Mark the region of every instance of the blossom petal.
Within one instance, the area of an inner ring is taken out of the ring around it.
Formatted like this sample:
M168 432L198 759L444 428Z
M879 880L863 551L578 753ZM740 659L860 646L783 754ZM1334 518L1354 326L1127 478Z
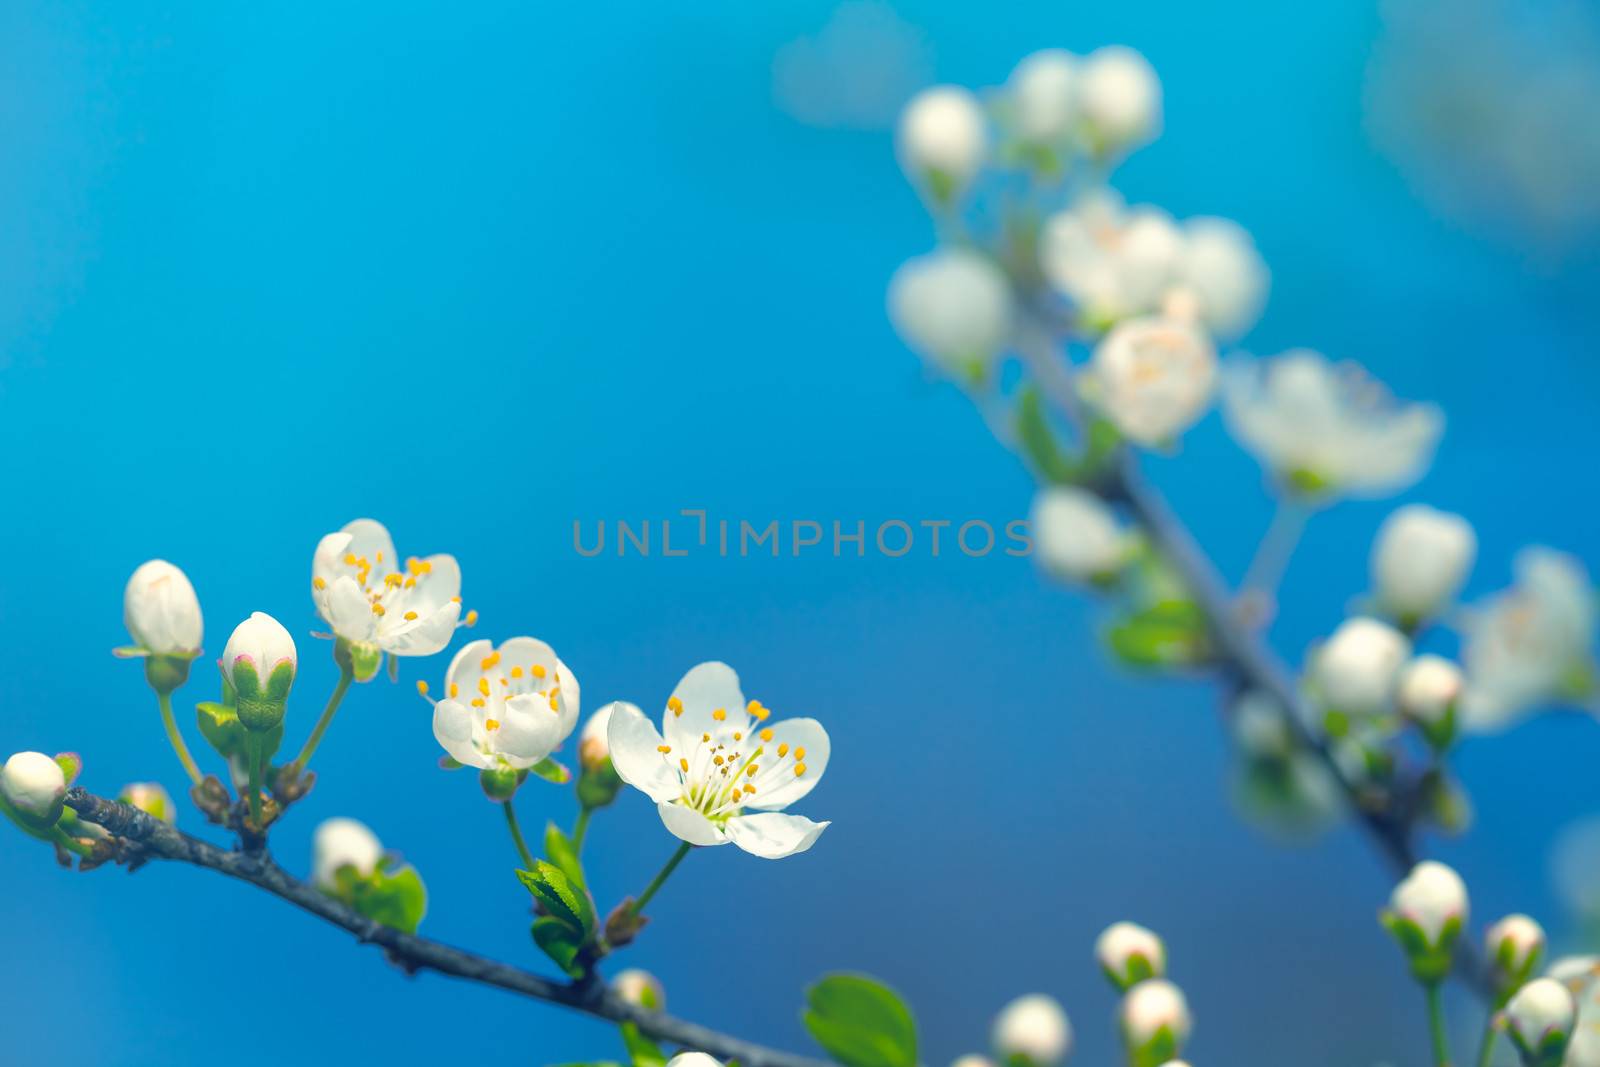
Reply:
M562 741L560 716L550 710L547 700L540 695L525 694L516 696L505 702L504 718L491 736L492 747L512 766L521 769L533 766L552 752Z
M778 745L788 745L789 757L776 767L777 780L771 784L763 784L744 806L757 810L772 811L784 808L808 794L822 776L829 761L831 747L828 735L820 723L811 718L799 718L776 723L771 728L771 741L767 740L763 730L762 745L766 754L759 761L764 764L773 759ZM806 768L804 775L794 775L794 766L802 762ZM803 759L796 760L794 754L804 751Z
M458 690L456 695L466 699L477 690L479 679L485 675L481 663L493 650L492 641L480 639L471 642L459 649L452 660L446 674L446 691L453 685Z
M391 610L380 622L376 639L379 646L392 654L418 656L431 655L443 650L453 637L460 612L460 604L448 601L443 607L410 621ZM388 625L383 624L397 618L398 622Z
M661 819L669 831L682 840L694 845L709 846L727 844L729 839L724 832L698 811L676 803L659 803L658 809Z
M705 662L691 669L678 684L663 720L665 738L675 749L688 750L705 733L721 735L730 721L747 722L744 698L737 675L727 664L719 662ZM720 722L713 717L719 709L726 715Z
M561 740L566 740L576 726L580 713L581 688L576 676L566 664L557 657L557 675L561 688L559 701L562 723Z
M726 825L727 838L743 850L754 855L770 859L784 858L808 850L830 823L816 822L800 816L769 812L730 818Z
M435 737L448 754L462 764L480 768L488 768L493 763L472 744L472 737L475 723L470 708L464 703L453 700L442 700L435 704L433 726Z
M659 749L664 743L660 733L635 705L619 701L614 705L608 728L607 739L614 768L623 781L639 789L658 803L675 799L682 794L681 778L672 769Z
M322 609L324 618L337 635L355 642L370 642L374 638L377 617L373 614L371 604L354 577L343 575L334 580L324 592L326 596Z
M359 518L345 525L341 532L350 535L350 540L343 551L367 559L371 565L371 573L376 579L397 569L398 561L390 533L382 523L369 518Z

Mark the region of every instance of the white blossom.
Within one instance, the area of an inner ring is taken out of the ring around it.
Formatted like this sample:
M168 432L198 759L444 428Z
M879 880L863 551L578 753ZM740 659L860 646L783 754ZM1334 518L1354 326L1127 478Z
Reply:
M1119 921L1107 927L1097 938L1095 949L1096 957L1102 968L1120 988L1126 988L1141 980L1164 975L1166 968L1166 950L1161 938L1149 929L1131 922Z
M618 973L611 981L611 989L627 1003L654 1011L662 1010L665 1006L665 991L660 981L650 972L636 968L628 968Z
M1039 558L1047 570L1068 578L1086 581L1104 579L1116 573L1127 559L1130 545L1129 535L1121 528L1108 505L1093 492L1070 486L1051 486L1038 491L1032 504L1031 525Z
M1386 612L1408 624L1434 615L1454 601L1466 579L1476 554L1476 537L1472 526L1462 517L1419 504L1400 507L1387 518L1380 529L1372 551L1371 570L1377 598Z
M902 168L913 181L925 186L936 202L948 202L963 193L984 161L988 145L987 125L981 104L969 90L958 86L942 85L923 90L910 100L901 115L897 135L897 147Z
M699 1052L684 1052L676 1055L667 1061L666 1067L724 1067L722 1062L707 1054Z
M1009 281L992 260L976 252L960 249L942 249L907 261L893 274L888 291L888 309L893 324L909 347L948 370L965 371L986 365L1008 345L1013 322L1013 299Z
M1301 348L1266 361L1238 360L1224 370L1222 384L1224 410L1234 435L1284 483L1307 492L1353 495L1379 495L1400 490L1415 481L1427 466L1443 426L1443 415L1431 404L1400 404L1355 364L1334 365L1319 353Z
M667 830L691 845L708 846L731 843L755 855L776 860L808 850L829 824L782 812L809 793L823 776L830 755L829 735L815 719L799 718L767 725L770 711L758 701L745 701L737 675L724 663L708 662L689 670L668 700L659 731L636 707L619 704L613 711L607 733L614 767L622 780L650 796Z
M625 702L612 702L603 706L590 716L579 733L579 763L585 769L590 770L600 767L610 756L608 733L611 716L617 707L624 706L639 710L636 706Z
M1153 978L1134 985L1123 998L1120 1010L1120 1019L1124 1035L1131 1048L1140 1049L1150 1044L1165 1028L1172 1036L1175 1047L1180 1047L1188 1038L1193 1023L1185 996L1175 984L1163 978Z
M1414 923L1431 946L1438 946L1446 923L1453 919L1465 927L1469 914L1469 904L1466 886L1455 871L1442 863L1432 860L1419 862L1391 893L1390 909L1396 916Z
M1350 716L1368 716L1386 713L1392 708L1400 671L1410 656L1410 641L1393 627L1376 619L1357 617L1345 621L1313 655L1310 679L1323 708Z
M351 867L359 878L367 878L373 873L384 851L379 839L366 825L354 819L343 817L326 819L318 825L313 834L313 869L312 882L319 889L331 893L337 890L336 874L343 867Z
M1086 393L1127 438L1146 446L1168 443L1189 428L1209 407L1217 380L1217 353L1208 336L1188 323L1167 318L1151 317L1128 320L1115 327L1095 348L1084 385Z
M464 765L486 770L526 770L546 758L569 737L579 717L580 691L578 680L547 643L531 637L515 637L496 647L486 639L464 645L453 658L446 675L445 696L434 704L433 729L436 738L451 758Z
M411 557L402 562L386 527L373 519L358 519L321 539L314 553L312 591L317 610L339 638L398 656L432 655L448 645L460 617L460 568L453 556L441 554L421 558Z
M1062 49L1046 49L1032 53L1019 62L1008 79L1007 88L1012 123L1018 136L1030 143L1048 146L1057 146L1071 137L1079 120L1078 101L1078 57Z
M288 669L288 679L291 684L297 667L297 651L292 636L274 617L261 612L254 612L236 627L226 643L221 661L221 669L233 689L239 690L240 671L247 669L254 676L251 685L258 684L263 692L267 691L271 679L285 665ZM288 694L285 686L283 697Z
M1184 236L1168 214L1149 205L1128 209L1116 194L1106 189L1085 194L1046 221L1040 237L1039 267L1052 286L1069 299L1090 323L1103 328L1124 319L1157 311L1164 296L1178 278L1184 250Z
M1231 220L1214 217L1195 217L1184 222L1181 252L1176 272L1175 288L1193 302L1194 311L1209 332L1219 338L1237 338L1257 322L1265 303L1270 281L1269 272L1248 231Z
M1080 105L1084 121L1094 142L1109 153L1135 147L1153 138L1159 131L1161 120L1161 87L1155 72L1143 55L1125 46L1106 46L1091 52L1083 62L1079 82Z
M1070 1021L1059 1003L1049 995L1036 993L1022 996L1010 1002L1000 1012L993 1023L992 1044L1001 1061L1008 1062L1020 1058L1031 1067L1051 1067L1062 1062L1070 1055L1073 1045L1073 1031Z
M52 822L60 814L67 787L65 773L59 763L49 755L34 751L25 751L10 756L0 770L0 795L17 812L37 822Z
M1431 726L1440 725L1448 714L1452 713L1458 704L1464 685L1462 672L1456 664L1443 657L1432 654L1424 654L1410 661L1402 670L1398 681L1397 700L1400 710L1414 721Z
M202 632L202 614L195 591L183 571L165 560L155 559L141 564L127 582L124 595L124 619L126 627L135 644L151 654L192 656L200 651Z
M1541 546L1519 551L1514 563L1515 585L1464 614L1462 660L1468 679L1462 707L1463 723L1468 729L1487 732L1502 728L1538 703L1568 697L1581 698L1593 685L1592 649L1596 622L1594 592L1588 573L1576 558Z

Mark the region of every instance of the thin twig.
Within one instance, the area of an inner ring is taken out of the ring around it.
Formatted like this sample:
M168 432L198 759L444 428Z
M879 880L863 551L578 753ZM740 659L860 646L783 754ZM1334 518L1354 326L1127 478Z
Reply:
M215 871L259 887L356 936L360 942L382 946L388 958L409 973L426 969L566 1007L616 1023L632 1022L653 1039L684 1048L702 1051L724 1060L737 1059L743 1067L830 1067L822 1061L748 1042L683 1019L631 1005L596 980L585 983L561 982L479 955L379 924L285 872L266 852L227 851L182 832L138 810L73 787L65 799L83 821L93 823L138 848L138 861L156 859L187 863Z

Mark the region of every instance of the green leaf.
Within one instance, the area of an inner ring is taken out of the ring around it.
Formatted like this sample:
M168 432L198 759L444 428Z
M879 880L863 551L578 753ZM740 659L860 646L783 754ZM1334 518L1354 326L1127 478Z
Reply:
M575 846L562 830L553 823L548 823L545 835L545 851L548 858L555 866L559 868L576 887L583 888L587 882Z
M544 860L536 860L533 871L517 870L518 876L531 893L543 904L551 916L563 922L576 933L580 944L595 932L597 925L595 913L586 891L580 885L574 886L570 879L556 866Z
M406 933L415 933L426 911L427 894L424 884L414 867L405 866L392 873L377 869L370 878L356 881L350 888L352 907L368 918Z
M636 1023L624 1022L619 1028L633 1067L664 1067L668 1059L658 1045L640 1031Z
M243 726L238 720L236 711L232 706L213 702L203 702L196 706L199 731L218 753L226 759L243 754Z
M552 758L547 757L528 769L530 773L554 784L563 785L571 781L572 775L569 769Z
M1144 668L1187 666L1202 662L1208 654L1204 616L1193 601L1174 599L1160 602L1132 614L1111 626L1105 636L1113 652L1128 665Z
M539 947L568 975L576 979L584 977L584 969L577 961L585 939L562 919L550 914L536 919L532 925L532 936Z
M1076 481L1079 474L1078 465L1061 450L1048 423L1038 389L1030 383L1020 391L1017 404L1016 423L1019 443L1026 457L1044 479L1052 483L1062 484Z
M849 1067L917 1067L917 1039L914 1019L903 1001L887 987L863 975L837 974L824 977L807 990L807 1009L802 1019L813 1037L836 1061Z

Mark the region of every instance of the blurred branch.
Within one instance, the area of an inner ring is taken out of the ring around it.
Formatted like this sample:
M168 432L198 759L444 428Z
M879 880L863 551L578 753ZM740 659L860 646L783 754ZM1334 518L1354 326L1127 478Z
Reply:
M615 1023L631 1023L656 1040L708 1053L724 1060L736 1059L744 1067L831 1067L825 1062L751 1043L664 1013L649 1011L626 1002L598 980L570 983L556 981L497 961L377 923L286 872L264 851L227 851L182 832L138 810L73 787L65 801L83 819L130 843L130 867L151 860L177 861L212 870L256 886L356 936L359 941L380 946L389 960L410 974L426 969L570 1008Z

